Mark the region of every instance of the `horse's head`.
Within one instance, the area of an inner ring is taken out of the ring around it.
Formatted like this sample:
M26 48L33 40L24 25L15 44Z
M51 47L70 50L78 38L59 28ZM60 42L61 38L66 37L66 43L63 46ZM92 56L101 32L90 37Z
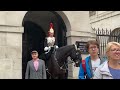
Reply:
M53 78L55 77L59 77L59 75L62 75L63 79L64 78L66 77L64 76L67 71L67 66L65 65L69 63L67 63L67 58L70 56L73 61L74 61L76 66L78 67L80 63L80 62L82 59L81 58L81 54L77 49L76 45L68 45L61 47L57 49L54 53L52 53L49 60L48 61L48 68L49 72Z
M79 67L79 65L82 59L80 50L77 50L77 48L75 44L73 45L73 49L72 49L70 57L72 58L75 63L76 67Z

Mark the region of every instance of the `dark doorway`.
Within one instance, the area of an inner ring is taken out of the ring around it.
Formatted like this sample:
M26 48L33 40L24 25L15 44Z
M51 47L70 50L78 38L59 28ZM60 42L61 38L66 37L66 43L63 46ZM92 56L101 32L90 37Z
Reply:
M23 20L24 34L23 32L22 43L22 76L23 80L25 78L25 74L27 63L28 61L32 59L30 54L32 50L37 50L39 54L39 56L44 53L44 43L45 37L46 37L48 33L47 33L49 29L49 23L52 22L53 22L55 32L55 36L56 40L58 46L61 47L67 45L67 41L66 32L67 32L65 24L61 17L56 12L44 11L30 11L28 12L27 12Z
M24 79L25 74L26 64L28 61L32 59L31 56L31 54L30 54L32 50L37 50L40 56L44 51L44 41L45 37L46 37L44 32L41 27L34 23L29 21L25 22L24 23L24 31L25 31L23 35L23 50L22 54L23 52L22 56L23 54L22 59L25 61L22 62L23 66L23 71L22 69L23 77Z

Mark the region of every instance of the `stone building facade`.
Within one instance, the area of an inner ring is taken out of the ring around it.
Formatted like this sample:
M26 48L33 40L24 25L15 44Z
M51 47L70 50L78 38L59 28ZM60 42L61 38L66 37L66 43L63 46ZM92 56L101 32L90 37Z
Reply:
M58 37L58 44L61 46L67 44L65 45L75 44L76 41L85 41L87 42L88 40L95 39L96 36L94 32L91 28L89 20L89 11L0 11L0 54L0 79L22 79L22 75L23 65L24 62L23 57L28 54L30 54L27 52L27 37L28 33L29 31L35 33L39 36L35 37L39 39L36 40L39 41L46 36L48 29L48 25L50 21L53 21L56 26L56 37ZM76 78L78 77L74 75L74 72L77 71L73 69L72 65L69 65L69 73L68 78ZM28 27L34 28L36 24L38 28L36 30L30 31L31 29ZM39 33L45 33L40 36L41 35L36 33L39 32L38 29L42 30L43 31ZM61 29L60 30L64 29L65 31L63 32L57 31L57 28ZM60 38L57 33L60 33L62 36L63 39L60 39ZM82 54L83 58L87 55L86 54ZM32 34L29 34L30 38L32 37ZM61 40L61 42L64 42L64 43L60 43L59 40ZM64 41L64 39L66 39L66 43ZM28 46L30 48L33 46ZM34 23L35 25L32 24ZM59 21L60 19L60 23ZM64 36L63 34L64 32ZM24 46L24 50L23 48Z
M89 12L90 16L90 22L91 26L94 30L98 30L100 31L98 37L99 39L98 40L100 43L100 53L102 57L106 57L105 51L106 45L107 43L111 41L115 41L120 43L120 22L119 24L120 18L120 11L91 11Z
M92 11L94 12L89 12L94 14L90 14L90 23L92 28L94 28L99 29L97 28L102 29L106 30L105 29L111 30L109 29L114 30L115 30L115 29L120 27L120 22L119 24L120 16L120 11Z

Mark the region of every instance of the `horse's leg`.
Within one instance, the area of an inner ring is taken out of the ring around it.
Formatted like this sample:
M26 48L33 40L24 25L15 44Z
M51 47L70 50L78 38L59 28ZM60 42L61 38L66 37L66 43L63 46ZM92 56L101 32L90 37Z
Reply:
M68 71L65 71L67 72L63 75L65 75L65 79L69 78L68 77Z
M67 79L65 73L63 73L59 75L59 79Z
M53 78L55 79L59 79L59 77L57 76L55 77Z
M47 71L46 70L46 75L47 79L49 79L49 75Z

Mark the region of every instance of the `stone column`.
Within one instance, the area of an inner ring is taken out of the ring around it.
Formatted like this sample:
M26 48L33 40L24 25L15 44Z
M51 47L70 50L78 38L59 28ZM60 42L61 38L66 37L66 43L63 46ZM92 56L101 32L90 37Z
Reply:
M74 44L75 44L76 41L83 41L87 42L88 40L95 39L96 36L94 31L92 29L90 25L89 15L89 11L71 11L73 12L69 11L67 11L65 12L70 22L71 26L71 30L69 31L67 31L67 40L69 45ZM68 68L73 68L69 70L69 78L73 78L77 79L78 77L78 72L79 68L74 67L73 65L69 65L70 67ZM83 53L82 58L85 58L86 55L84 54Z
M23 27L11 26L6 26L2 25L4 26L0 26L0 79L22 79L22 39Z

